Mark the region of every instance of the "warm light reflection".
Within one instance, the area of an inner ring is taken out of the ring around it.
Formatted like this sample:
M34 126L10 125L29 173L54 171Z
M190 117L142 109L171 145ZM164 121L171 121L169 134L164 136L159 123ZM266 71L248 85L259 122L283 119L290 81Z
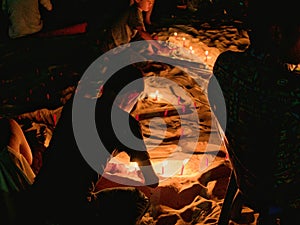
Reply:
M131 163L127 166L128 172L133 172L137 171L139 167L138 168L138 163L136 162L129 162Z
M157 90L153 93L150 93L149 96L152 100L157 101L161 100L162 98L162 94L159 93L159 90Z

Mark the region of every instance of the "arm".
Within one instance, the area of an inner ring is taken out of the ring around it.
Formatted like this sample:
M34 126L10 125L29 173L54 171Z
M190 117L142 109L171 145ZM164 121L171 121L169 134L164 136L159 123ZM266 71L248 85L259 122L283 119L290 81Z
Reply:
M147 41L147 40L151 41L151 45L153 46L159 51L163 53L169 53L170 51L170 49L162 45L151 36L152 35L148 33L148 32L144 30L144 27L141 26L137 27L136 28L141 38Z
M130 156L130 161L133 162L137 162L140 169L143 175L145 182L146 185L153 188L157 187L159 184L159 179L154 170L151 162L149 153L148 152L145 144L143 140L143 137L141 129L139 123L135 119L130 116L130 120L129 121L131 130L133 135L138 138L142 142L139 142L138 150L135 150L127 147L126 153ZM126 146L123 147L126 148Z
M23 132L23 131L20 126L15 120L11 119L10 118L9 124L10 122L11 136L9 140L9 144L8 145L17 151L19 151L19 153L23 155L30 165L32 164L33 158L30 146L29 145Z

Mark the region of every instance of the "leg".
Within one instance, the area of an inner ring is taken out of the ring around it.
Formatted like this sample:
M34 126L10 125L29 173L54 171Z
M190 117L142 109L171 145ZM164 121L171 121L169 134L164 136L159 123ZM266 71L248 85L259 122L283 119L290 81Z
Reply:
M232 171L231 174L229 182L227 187L226 196L225 196L221 211L220 216L218 221L218 225L228 225L229 223L231 212L232 207L231 207L234 200L236 194L238 190L237 185L234 174Z

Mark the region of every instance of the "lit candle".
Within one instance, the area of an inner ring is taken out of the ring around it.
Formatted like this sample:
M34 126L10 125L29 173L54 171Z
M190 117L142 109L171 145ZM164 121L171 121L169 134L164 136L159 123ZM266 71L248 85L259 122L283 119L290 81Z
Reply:
M183 42L183 47L185 47L185 42L186 38L184 37L182 38Z
M225 156L225 160L228 161L229 160L229 156L227 152L226 152Z
M207 62L208 56L208 51L206 49L205 54L205 59Z
M184 159L182 163L180 175L183 175L185 165L188 161L188 159Z
M186 109L186 106L184 105L182 105L182 113L185 113Z
M181 97L179 95L177 101L178 99L178 105L180 105Z
M155 98L154 99L155 101L158 100L159 92L157 89L155 93Z
M164 112L164 116L166 117L168 113L168 109L167 108Z
M168 163L168 161L164 161L162 164L162 173L161 171L162 175L164 175L165 172L165 168Z

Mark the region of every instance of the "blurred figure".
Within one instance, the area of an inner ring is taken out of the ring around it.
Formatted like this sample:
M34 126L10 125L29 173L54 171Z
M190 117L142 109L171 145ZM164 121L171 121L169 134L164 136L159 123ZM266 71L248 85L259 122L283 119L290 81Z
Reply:
M137 97L136 93L143 91L144 86L142 73L136 68L132 66L128 66L116 72L103 86L102 92L96 101L95 118L91 121L95 122L97 133L105 148L99 147L99 154L100 158L92 158L102 171L96 171L86 159L81 151L89 152L92 144L87 144L84 150L79 149L76 138L74 134L72 110L73 110L74 98L71 98L64 106L59 120L55 129L47 151L45 152L43 166L40 171L32 188L32 197L38 215L41 216L40 220L48 219L51 223L68 224L72 224L84 220L86 225L95 223L95 212L94 203L89 201L91 194L96 183L101 176L105 167L110 158L116 155L120 152L125 152L130 156L130 160L138 163L143 174L146 186L153 187L158 186L159 180L153 169L148 152L142 138L139 122L118 106L128 105L123 102L129 100L133 101L131 93ZM113 111L116 116L117 124L124 122L132 129L129 133L121 126L119 130L125 139L130 140L131 135L134 135L141 140L138 151L123 143L115 133L111 117ZM94 100L86 96L84 90L84 84L80 83L77 90L79 94L80 107L85 111L89 104L93 104ZM123 95L118 95L121 89L135 80L138 79L138 85L131 86ZM87 133L81 138L85 139L92 134ZM86 122L89 118L81 117L82 121ZM120 105L116 102L123 103Z
M30 147L20 126L14 119L0 118L0 212L1 210L0 224L12 225L16 223L18 209L18 204L21 200L19 196L19 193L27 190L34 181L35 175L31 167L33 159Z
M253 0L249 2L247 21L250 29L250 47L244 52L227 51L220 54L215 63L213 70L214 76L210 82L208 90L209 99L217 117L221 120L223 112L218 111L218 98L223 96L216 96L213 83L217 81L221 88L225 99L227 115L227 128L223 127L226 136L229 155L237 181L238 187L248 203L260 213L259 224L277 224L279 218L281 225L299 224L300 194L299 190L300 184L300 82L299 70L300 56L300 22L298 9L294 7L293 1L265 1Z
M39 32L43 27L43 19L40 12L40 6L42 6L48 11L52 11L52 5L50 0L2 0L2 9L7 17L9 21L8 32L8 36L13 39L18 38Z
M102 40L100 49L104 53L110 50L122 45L127 44L134 40L152 40L151 45L150 43L148 49L150 53L154 53L153 47L158 51L165 52L169 52L168 48L161 45L157 42L153 40L155 39L146 30L143 17L143 12L148 12L152 7L153 0L135 0L133 4L132 4L123 12L120 15L115 21L110 28L107 29L106 34L104 40Z
M150 9L149 10L145 12L145 22L147 25L151 25L152 24L151 20L151 16L155 2L155 0L152 0L152 4ZM130 0L130 5L133 5L135 1L136 0Z

